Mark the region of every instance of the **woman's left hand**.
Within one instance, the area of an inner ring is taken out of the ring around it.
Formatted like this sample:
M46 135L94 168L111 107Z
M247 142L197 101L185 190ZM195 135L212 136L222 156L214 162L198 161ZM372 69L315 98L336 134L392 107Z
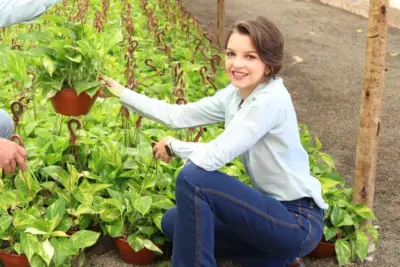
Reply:
M166 136L168 137L165 137L157 143L154 145L153 150L154 155L156 159L160 159L165 162L168 163L169 163L172 158L173 157L169 156L166 150L165 146L171 141L172 137Z

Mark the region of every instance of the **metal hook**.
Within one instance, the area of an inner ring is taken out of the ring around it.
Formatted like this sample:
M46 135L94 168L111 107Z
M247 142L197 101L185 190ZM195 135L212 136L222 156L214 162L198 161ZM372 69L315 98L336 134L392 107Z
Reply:
M71 144L75 145L77 140L77 138L75 132L73 128L73 124L77 125L76 126L76 130L80 130L81 129L81 125L79 121L76 119L71 119L70 121L69 119L68 125L69 133L70 131Z
M24 144L20 136L14 135L13 135L10 140L17 143L19 146L24 147Z
M24 108L22 103L18 101L16 101L11 104L11 109L13 116L13 120L15 124L15 128L17 126L20 118L23 112Z

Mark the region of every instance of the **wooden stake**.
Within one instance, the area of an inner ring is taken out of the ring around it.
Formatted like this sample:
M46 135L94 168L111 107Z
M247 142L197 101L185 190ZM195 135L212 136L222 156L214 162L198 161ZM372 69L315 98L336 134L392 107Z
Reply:
M389 7L388 0L370 0L367 41L366 46L366 53L364 75L364 81L362 93L360 127L357 146L355 178L355 188L353 198L355 203L365 204L372 209L373 205L375 185L377 153L377 148L380 130L380 114L382 93L384 88L385 64L387 25L387 12Z
M218 0L217 13L217 44L221 51L223 49L224 43L224 38L225 12L225 0Z

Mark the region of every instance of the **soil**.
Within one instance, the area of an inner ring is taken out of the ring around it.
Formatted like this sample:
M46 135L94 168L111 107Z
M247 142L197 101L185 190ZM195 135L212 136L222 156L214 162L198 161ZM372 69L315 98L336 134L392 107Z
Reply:
M276 0L226 0L226 25L230 26L237 20L263 15L275 22L284 34L285 40L285 65L281 73L285 83L292 95L300 123L306 124L314 135L318 136L323 145L323 150L333 156L337 165L337 170L345 177L347 185L352 186L354 181L355 157L359 123L360 106L364 66L367 20L359 16L314 1ZM400 90L398 81L400 77L400 55L394 56L400 49L400 29L389 28L387 47L387 72L382 102L380 136L377 169L374 210L378 218L374 223L380 226L381 240L376 249L374 261L363 265L367 267L399 267L400 257L398 241L400 235L400 155L398 151L400 146L400 138L398 138L400 118ZM198 17L200 22L205 24L216 19L217 0L185 0L185 5L192 14ZM129 266L122 262L114 251L107 248L89 256L88 266L98 267ZM308 267L332 267L338 264L333 257L322 259L305 258ZM167 261L161 266L169 266Z

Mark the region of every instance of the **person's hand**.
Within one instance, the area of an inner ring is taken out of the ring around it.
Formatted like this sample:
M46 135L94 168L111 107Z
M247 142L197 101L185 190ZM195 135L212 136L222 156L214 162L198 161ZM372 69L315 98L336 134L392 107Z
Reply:
M116 81L110 78L103 76L104 77L99 77L99 79L102 85L103 86L107 87L107 88L111 93L112 95L107 94L102 90L104 89L100 89L98 93L98 96L102 98L107 98L112 96L121 97L123 94L125 87L120 84Z
M168 163L171 161L172 157L168 155L167 151L165 146L171 142L173 138L168 136L166 137L165 137L157 143L154 145L153 150L154 155L156 159L160 159L165 162Z
M0 138L0 168L4 169L4 170L6 174L13 174L17 166L19 166L23 172L26 168L26 151L25 149L14 142L8 140L3 138Z

